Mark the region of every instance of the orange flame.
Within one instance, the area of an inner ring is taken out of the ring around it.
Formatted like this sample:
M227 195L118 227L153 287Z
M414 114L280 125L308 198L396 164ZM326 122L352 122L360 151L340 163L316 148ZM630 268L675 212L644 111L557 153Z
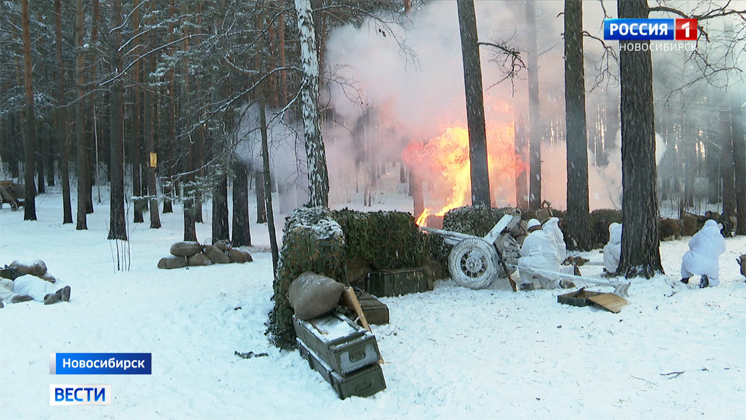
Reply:
M427 217L431 215L430 211L427 207L416 220L416 224L419 226L423 226L426 224L427 218Z
M447 128L443 134L424 143L418 142L411 142L402 153L402 160L416 173L420 180L428 182L431 200L443 203L438 212L428 207L417 217L417 224L422 227L430 214L442 216L451 209L470 204L471 198L469 149L468 129L460 126ZM514 201L515 193L515 169L524 170L525 163L515 154L514 137L514 128L512 123L500 125L492 124L487 127L488 162L490 177L491 197L507 201ZM502 112L512 112L509 105L504 104L495 106Z

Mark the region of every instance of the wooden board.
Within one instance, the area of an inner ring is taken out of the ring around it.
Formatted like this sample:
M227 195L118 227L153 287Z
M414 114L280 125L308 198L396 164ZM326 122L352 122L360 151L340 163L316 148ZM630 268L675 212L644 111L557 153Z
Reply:
M353 310L357 316L361 326L372 333L372 331L367 321L367 320L353 289L352 287L347 287L342 294L340 301L341 304Z
M598 295L593 296L589 296L587 299L600 306L614 313L619 313L624 306L629 303L623 298L619 296L612 293L603 293Z

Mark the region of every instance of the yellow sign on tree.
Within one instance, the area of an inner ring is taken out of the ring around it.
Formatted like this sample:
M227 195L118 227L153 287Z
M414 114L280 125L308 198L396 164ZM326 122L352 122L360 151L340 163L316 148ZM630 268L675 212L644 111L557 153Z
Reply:
M157 154L155 153L150 153L150 167L152 168L156 168L157 166Z

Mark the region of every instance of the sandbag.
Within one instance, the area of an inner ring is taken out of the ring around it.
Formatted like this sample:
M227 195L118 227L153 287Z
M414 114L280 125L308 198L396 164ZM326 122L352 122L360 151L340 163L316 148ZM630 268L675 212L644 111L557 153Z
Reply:
M237 263L241 263L252 262L253 260L252 256L248 252L237 249L230 248L227 252L231 262Z
M185 241L181 242L178 242L172 245L170 249L170 253L174 256L185 257L190 257L202 251L202 247L199 243L191 241Z
M168 256L170 257L165 257L161 259L158 263L158 269L165 269L182 268L187 266L188 262L186 257L172 256Z
M230 247L230 246L227 241L223 240L222 240L215 242L213 245L221 251L226 252Z
M218 264L222 264L231 263L231 259L225 253L221 251L217 248L215 246L205 245L203 252L209 257L211 261Z
M200 252L188 258L188 266L201 266L212 265L213 263L210 258L206 255L204 253Z
M43 276L47 271L47 267L44 261L40 260L30 261L20 261L16 260L11 263L9 267L16 269L19 273L30 274L39 277Z
M345 286L331 278L311 272L305 272L294 280L290 286L288 293L288 298L290 305L294 310L297 318L303 320L309 320L328 312L336 306L344 290Z

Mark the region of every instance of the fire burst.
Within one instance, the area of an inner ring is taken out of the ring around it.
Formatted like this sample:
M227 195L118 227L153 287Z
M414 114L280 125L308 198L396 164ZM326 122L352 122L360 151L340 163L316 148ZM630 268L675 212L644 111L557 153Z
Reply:
M428 181L429 190L431 198L444 204L434 215L441 216L451 209L470 204L470 170L468 129L457 126L446 129L443 134L426 142L412 142L402 153L403 160L417 175L419 179ZM515 197L515 170L525 170L525 163L515 154L514 139L514 128L512 124L487 127L487 142L491 192L494 198L510 201L510 198ZM421 226L425 224L426 218L434 212L431 208L426 208L417 219L417 224Z

